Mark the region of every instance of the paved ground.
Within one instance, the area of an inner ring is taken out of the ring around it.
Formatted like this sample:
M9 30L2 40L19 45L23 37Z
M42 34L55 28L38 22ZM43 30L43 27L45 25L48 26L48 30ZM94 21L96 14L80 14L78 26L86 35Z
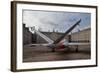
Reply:
M66 50L58 50L55 52L51 52L51 49L43 46L33 46L31 47L24 47L23 52L23 62L32 62L47 61L52 61L67 60L73 60L86 59L90 59L90 57L91 57L89 52L85 52L79 51L80 52L70 51L66 48L64 49Z

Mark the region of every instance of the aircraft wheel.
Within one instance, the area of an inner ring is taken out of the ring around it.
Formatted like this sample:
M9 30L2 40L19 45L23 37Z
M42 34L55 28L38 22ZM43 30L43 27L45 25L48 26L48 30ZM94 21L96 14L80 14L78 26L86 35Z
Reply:
M53 47L52 52L55 52L55 49Z

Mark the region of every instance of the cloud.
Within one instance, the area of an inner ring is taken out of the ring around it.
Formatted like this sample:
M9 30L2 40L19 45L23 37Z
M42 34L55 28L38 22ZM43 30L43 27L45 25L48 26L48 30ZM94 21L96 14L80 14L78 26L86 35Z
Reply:
M80 24L80 28L78 28L76 27L73 31L73 32L77 30L78 29L82 29L88 26L90 26L91 22L91 14L89 13L81 13L77 12L79 13L75 12L59 12L45 11L36 11L26 10L24 11L23 12L23 24L24 22L27 26L27 27L31 26L35 26L37 30L38 30L40 27L42 31L53 31L55 29L57 31L61 32L65 32L67 30L80 19L82 20Z

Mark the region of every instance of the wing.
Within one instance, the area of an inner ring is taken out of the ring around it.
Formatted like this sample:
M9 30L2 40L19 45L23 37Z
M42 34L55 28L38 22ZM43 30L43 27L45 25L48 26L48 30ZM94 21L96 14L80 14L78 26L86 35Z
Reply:
M78 25L79 25L79 24L81 21L81 19L78 21L65 32L62 36L55 41L54 40L54 44L57 44L58 43L68 34Z
M49 46L51 44L30 44L27 46Z
M55 42L42 33L34 29L34 32L32 31L31 30L31 29L29 30L33 33L36 32L37 34L49 43L52 43Z
M68 46L81 46L84 45L82 46L86 45L90 45L90 43L68 43L63 45Z

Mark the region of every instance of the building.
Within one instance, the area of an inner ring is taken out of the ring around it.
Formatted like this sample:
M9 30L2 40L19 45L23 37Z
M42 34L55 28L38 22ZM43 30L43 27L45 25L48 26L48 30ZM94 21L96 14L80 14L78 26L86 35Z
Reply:
M83 43L81 42L85 43L86 42L91 43L91 28L86 28L88 29L84 29L78 32L77 32L70 34L70 38L69 36L70 39L70 42L79 42ZM76 50L77 51L83 51L90 52L91 50L91 44L87 45L83 45L77 46L69 46L72 48ZM80 49L75 49L78 48Z
M82 42L91 42L91 29L89 28L85 29L84 29L78 32L77 32L70 34L70 37L71 41L72 41L75 42L73 41L77 42L75 41Z
M36 43L36 39L35 41L36 37L36 34L32 34L29 30L29 28L24 25L26 24L23 24L23 45L29 44ZM34 36L34 37L33 38L33 36Z

